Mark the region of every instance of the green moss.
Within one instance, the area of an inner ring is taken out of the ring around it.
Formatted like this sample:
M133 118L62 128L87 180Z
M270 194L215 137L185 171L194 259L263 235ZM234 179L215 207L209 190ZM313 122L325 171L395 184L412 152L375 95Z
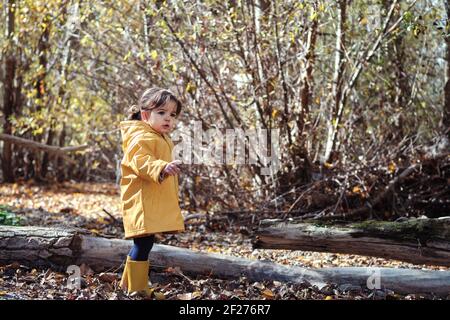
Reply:
M400 222L394 222L369 220L348 225L351 228L359 229L361 231L351 234L357 237L370 235L374 236L402 240L419 240L423 243L430 239L437 239L450 240L450 223L443 220L431 219L409 219L411 220Z

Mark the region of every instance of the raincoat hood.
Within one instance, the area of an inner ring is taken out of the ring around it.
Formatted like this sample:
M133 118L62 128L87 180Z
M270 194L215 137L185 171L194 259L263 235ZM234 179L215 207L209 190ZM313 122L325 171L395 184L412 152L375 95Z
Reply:
M164 134L158 132L149 124L143 121L135 120L129 120L120 122L120 127L122 138L122 147L124 151L129 145L131 140L136 137L143 134L148 133L154 134L164 138L168 138L168 136Z

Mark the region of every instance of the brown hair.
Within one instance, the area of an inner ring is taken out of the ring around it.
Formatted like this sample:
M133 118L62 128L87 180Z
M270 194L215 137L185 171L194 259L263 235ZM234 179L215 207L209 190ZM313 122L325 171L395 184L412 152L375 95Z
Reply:
M138 105L132 105L128 110L128 120L141 120L141 111L150 110L157 108L164 105L170 101L173 101L176 105L176 113L177 117L181 112L182 104L172 92L166 89L164 89L157 87L156 87L145 90L140 99Z

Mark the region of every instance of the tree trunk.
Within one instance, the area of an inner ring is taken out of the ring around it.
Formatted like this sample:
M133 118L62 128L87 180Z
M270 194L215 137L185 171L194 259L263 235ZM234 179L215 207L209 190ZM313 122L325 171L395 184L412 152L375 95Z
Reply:
M332 91L334 100L333 109L329 114L329 118L327 124L328 129L327 138L324 155L322 161L324 163L328 160L335 144L335 137L337 129L337 125L338 119L337 120L338 111L345 103L345 97L343 97L342 92L343 82L345 67L346 66L344 57L345 43L345 30L347 15L347 0L338 0L338 19L339 17L338 26L336 32L336 46L334 71L333 80L333 87Z
M49 153L44 153L42 162L41 167L41 177L44 178L47 176L48 171L50 162ZM50 127L48 130L48 134L46 144L48 145L52 145L55 132L54 132L53 128L53 124L51 122Z
M340 268L308 269L292 266L285 266L270 262L246 259L216 254L207 254L165 245L155 245L150 254L151 263L154 268L180 267L181 271L187 274L198 275L207 275L222 278L238 278L245 275L250 281L282 281L296 283L309 283L320 288L330 283L346 286L374 289L370 285L379 281L380 288L393 290L400 293L432 293L446 295L450 293L450 272L400 269L390 268ZM71 265L88 264L94 271L101 271L110 268L119 268L124 261L132 243L126 240L100 238L91 236L82 231L71 229L56 229L40 227L20 227L0 226L0 263L10 263L15 261L32 266L45 267L52 267L58 270L64 269Z
M36 111L40 112L43 107L49 102L44 100L48 96L47 91L46 79L48 70L47 69L48 60L47 55L50 48L49 38L50 34L51 20L49 15L45 15L42 21L43 31L39 39L37 47L38 58L40 70L36 77L35 83L36 95L36 100L40 102L36 104ZM35 178L37 181L41 181L45 180L45 176L47 171L48 157L45 153L41 154L41 152L33 153L35 170ZM32 136L34 140L40 142L44 140L44 134L40 133ZM50 125L50 132L47 141L53 137L52 129ZM38 123L41 128L45 127L44 123ZM50 118L52 118L50 108L47 109L50 114Z
M434 219L413 219L403 222L367 221L345 225L329 225L320 223L316 221L311 223L299 222L286 222L279 220L262 220L256 235L255 248L301 250L365 255L405 261L410 263L445 266L450 267L450 217Z
M57 177L57 181L61 183L65 180L66 176L66 169L64 165L63 158L58 156L56 159ZM65 145L66 131L65 127L65 123L63 123L61 133L60 131L59 140L59 146L62 147Z
M447 78L444 90L444 103L443 118L442 120L444 131L450 128L450 31L449 27L450 15L450 0L445 0L445 6L447 14L447 24L445 28L446 38L445 36L446 44L446 51L447 71L446 69Z
M12 134L12 126L9 117L14 114L15 96L14 80L16 71L16 65L17 63L15 54L12 51L14 47L12 44L5 54L4 66L4 81L3 104L3 114L4 118L3 133L8 134ZM14 182L15 178L14 179L12 160L12 144L8 141L3 141L2 160L2 164L3 180L6 182ZM7 3L7 41L12 43L15 30L15 14L16 10L14 10L15 0L9 0Z
M393 35L393 41L387 42L384 47L384 54L387 58L387 64L386 69L395 71L391 75L388 83L386 93L391 104L398 116L398 120L394 123L395 127L393 139L400 141L405 136L404 129L404 114L408 112L407 107L411 98L411 88L408 81L408 68L405 68L406 60L404 35L400 31L400 33ZM384 10L381 15L381 20L385 19L394 0L383 0L382 7ZM399 19L401 14L400 4L397 4L394 9L392 17L395 21Z

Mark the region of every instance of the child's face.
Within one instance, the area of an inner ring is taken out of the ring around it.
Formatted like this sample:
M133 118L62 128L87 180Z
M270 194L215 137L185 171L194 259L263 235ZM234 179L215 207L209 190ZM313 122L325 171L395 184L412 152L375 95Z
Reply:
M160 133L167 133L171 132L174 128L176 116L176 102L170 101L164 105L154 109L150 111L144 111L140 114L142 114L142 120L146 122L151 125L154 129Z

